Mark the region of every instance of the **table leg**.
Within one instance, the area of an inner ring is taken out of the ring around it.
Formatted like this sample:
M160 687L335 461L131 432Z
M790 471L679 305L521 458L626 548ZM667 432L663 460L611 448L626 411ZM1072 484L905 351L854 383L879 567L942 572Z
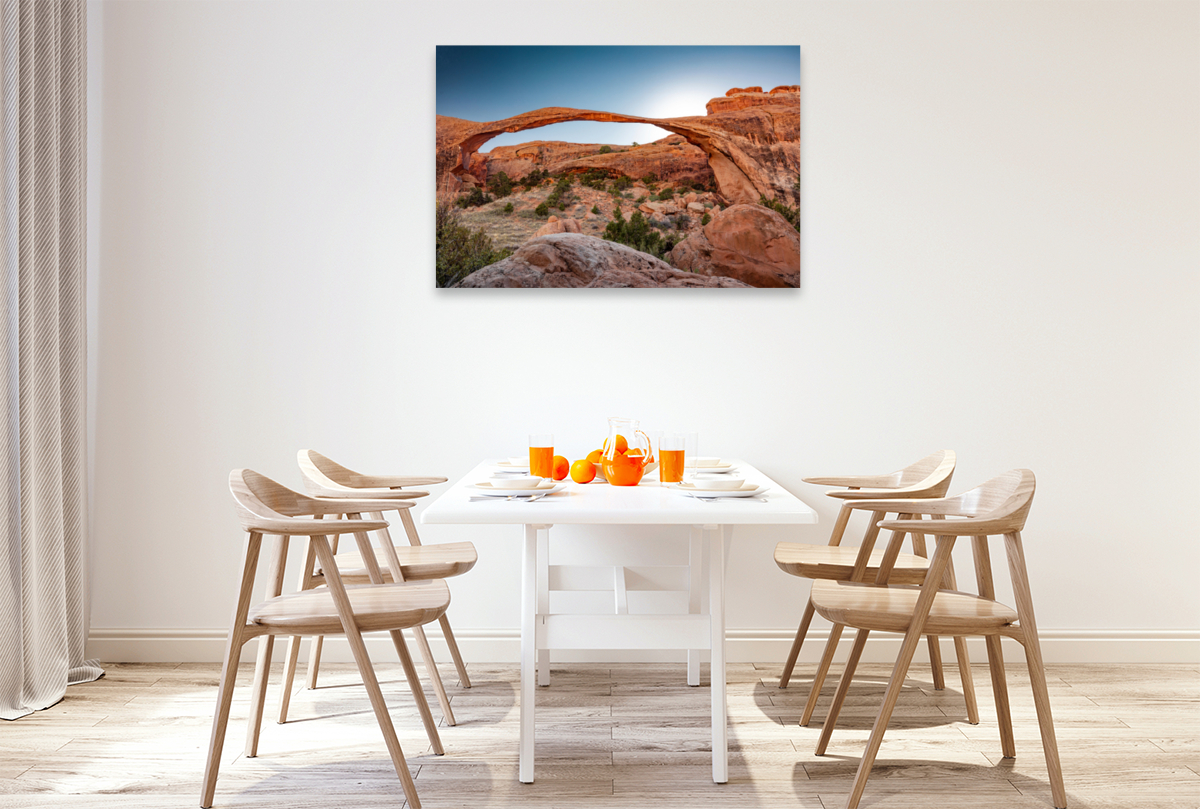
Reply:
M703 530L702 526L692 526L690 530L689 553L689 614L701 614L702 584ZM701 650L688 650L687 677L688 686L698 686L700 682L700 672Z
M539 526L537 542L537 616L544 616L549 614L549 559L548 530ZM549 649L538 648L537 653L538 686L550 686L550 653Z
M519 782L532 784L534 777L535 698L537 630L537 556L539 527L534 525L524 525L525 532L522 563L520 711L519 752Z
M713 780L717 783L726 783L728 779L728 754L726 677L725 664L725 579L726 551L732 531L732 526L716 526L710 532L711 539L709 547L710 589L709 607L711 627L711 649L710 682L712 706L712 730Z

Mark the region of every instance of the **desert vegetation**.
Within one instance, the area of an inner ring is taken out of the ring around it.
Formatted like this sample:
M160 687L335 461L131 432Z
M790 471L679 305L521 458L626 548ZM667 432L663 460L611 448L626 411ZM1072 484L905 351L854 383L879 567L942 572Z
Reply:
M462 224L458 208L447 200L438 199L435 211L436 233L436 281L438 287L450 287L474 271L507 257L513 251L495 249L491 239L482 231L469 228Z

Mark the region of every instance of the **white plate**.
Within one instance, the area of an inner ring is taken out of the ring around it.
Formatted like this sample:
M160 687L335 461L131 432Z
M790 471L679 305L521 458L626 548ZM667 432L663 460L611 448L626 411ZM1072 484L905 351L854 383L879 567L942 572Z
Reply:
M535 488L527 488L505 487L502 480L486 481L473 484L472 488L486 495L498 496L548 494L564 488L565 483L557 483L551 480L545 480Z
M678 483L674 488L678 491L689 496L706 498L713 497L748 497L757 496L769 490L769 487L748 483L744 484L741 489L731 490L701 490L688 483Z
M495 464L496 467L504 471L508 471L512 472L519 471L528 471L529 467L528 462L517 464L512 463L511 461L506 460L504 461L500 461Z
M731 470L733 465L720 459L721 458L712 458L700 457L696 459L696 463L690 463L685 458L685 470L689 470L700 473L711 472L719 473Z
M736 470L731 464L726 464L716 467L689 467L685 466L685 472L689 475L722 475Z

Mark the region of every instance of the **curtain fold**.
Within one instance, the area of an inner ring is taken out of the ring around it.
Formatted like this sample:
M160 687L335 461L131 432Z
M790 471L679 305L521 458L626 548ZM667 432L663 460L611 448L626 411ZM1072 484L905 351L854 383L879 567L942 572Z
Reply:
M0 423L0 522L6 534L0 549L0 718L13 719L53 704L62 698L68 683L92 680L104 674L96 662L83 660L88 621L86 546L86 333L85 329L86 181L86 29L84 0L0 0L2 200L3 310L0 314L0 371L5 385Z

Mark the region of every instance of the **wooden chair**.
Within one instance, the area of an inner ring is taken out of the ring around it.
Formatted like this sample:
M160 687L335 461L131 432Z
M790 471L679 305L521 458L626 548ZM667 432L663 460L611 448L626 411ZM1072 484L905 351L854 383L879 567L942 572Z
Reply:
M382 510L396 510L404 527L409 545L394 545L386 526L380 530L381 545L387 565L381 570L382 582L440 580L460 575L472 569L477 561L476 549L471 542L448 543L430 546L422 546L410 511L412 498L426 496L427 492L410 490L402 487L431 485L445 482L447 478L436 476L374 476L357 473L312 450L300 450L297 455L306 490L312 497L335 498L372 498L389 501L390 505L371 514L373 519L382 520ZM413 633L447 724L453 726L456 722L451 705L423 628L416 626ZM299 653L300 637L289 639L279 713L279 723L286 722ZM335 558L343 581L353 584L371 581L370 574L358 552L338 553L335 539ZM447 616L443 615L438 619L463 688L471 688L470 680ZM303 591L325 584L324 568L310 551L298 587ZM307 688L316 688L323 638L313 637L309 656Z
M1014 470L956 497L919 501L881 500L866 504L874 510L933 516L938 522L910 519L884 521L880 526L894 532L883 555L875 583L816 581L811 598L817 613L830 620L859 630L815 753L823 756L867 638L872 630L904 633L904 639L845 809L857 807L920 638L924 634L947 634L985 637L1004 758L1016 757L1000 638L1012 637L1024 647L1055 808L1066 809L1066 799L1021 536L1035 490L1035 478L1029 470ZM936 524L936 549L921 586L893 583L890 578L905 533L926 531ZM979 595L940 589L956 538L971 536ZM1003 534L1016 606L1015 610L996 602L987 539Z
M304 496L248 469L230 473L230 485L240 522L249 535L237 604L227 643L202 788L200 807L212 807L241 649L250 640L262 636L252 694L246 756L255 757L261 723L271 645L275 635L345 633L409 806L421 806L362 637L363 632L389 630L410 683L416 682L416 671L399 630L436 620L448 606L451 594L443 581L433 581L412 585L368 585L347 589L337 570L328 536L353 533L366 565L379 570L366 533L387 526L378 520L325 520L320 517L369 511L390 505L390 501L364 500L321 500ZM291 536L308 536L317 558L329 572L325 589L281 595L288 543ZM274 537L269 563L268 599L252 608L250 603L263 539L267 535ZM413 693L426 726L436 740L436 728L419 684ZM434 743L435 752L441 753L440 741Z
M865 509L861 502L886 496L894 500L939 497L946 495L956 464L956 455L951 449L933 453L903 469L884 475L805 478L805 482L820 485L846 487L826 494L843 501L828 546L780 542L775 549L775 561L781 569L793 575L816 580L859 581L876 578L882 554L868 549L865 556L859 551L872 547L878 532L878 524L887 514L883 512L873 513L862 543L857 547L845 547L840 544L854 509ZM920 584L928 567L927 550L923 535L913 534L914 554L899 554L894 566L893 582ZM800 723L806 727L810 722L840 639L842 626L834 624L812 684ZM979 720L967 649L963 639L955 638L955 646L969 723L976 724ZM814 614L811 598L807 602L798 630L781 675L779 687L786 688ZM945 686L939 640L931 635L928 644L935 689L942 690ZM948 585L954 587L953 566L947 572Z

